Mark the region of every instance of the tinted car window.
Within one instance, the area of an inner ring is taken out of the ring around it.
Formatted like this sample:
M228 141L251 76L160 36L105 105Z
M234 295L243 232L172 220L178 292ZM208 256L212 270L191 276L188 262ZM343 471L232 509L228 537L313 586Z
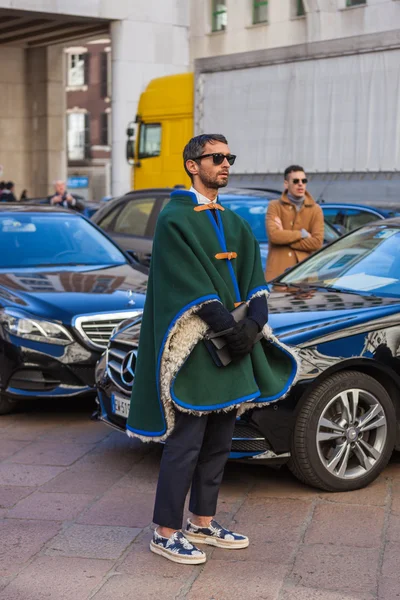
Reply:
M327 221L334 226L340 226L344 232L348 232L378 219L379 219L379 216L362 208L358 209L341 207L322 207L325 219Z
M112 210L102 219L98 222L99 226L106 230L112 230L112 223L114 220L116 216L121 209L121 206L117 206Z
M1 213L0 218L0 268L24 267L33 266L38 267L43 266L75 264L89 265L114 264L121 264L126 263L125 255L99 231L85 219L76 215L62 214L18 213Z
M128 202L117 217L112 230L116 233L145 237L146 235L147 226L156 200L153 198L147 198L149 199L136 200Z
M320 208L322 208L325 220L329 223L333 225L335 225L335 219L337 218L338 212L342 215L338 218L344 219L344 213L342 212L340 213L341 209L339 208L327 208L323 206ZM341 223L339 222L339 224L343 224Z
M222 204L236 213L246 220L249 224L252 230L254 235L259 242L267 242L267 238L265 222L265 215L268 207L268 203L264 201L259 201L250 199L241 201L239 199L233 200L223 199Z
M325 243L329 243L337 239L338 239L339 235L338 231L331 225L325 221L324 224L324 241Z
M350 231L367 224L373 221L376 221L379 217L372 213L367 211L354 209L346 209L346 227L348 231Z

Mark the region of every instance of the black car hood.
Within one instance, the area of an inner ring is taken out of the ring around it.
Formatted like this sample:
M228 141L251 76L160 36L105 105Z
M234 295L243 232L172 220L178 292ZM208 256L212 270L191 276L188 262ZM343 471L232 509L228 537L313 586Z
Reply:
M344 292L328 291L320 289L313 289L289 291L281 291L277 288L269 296L269 322L274 332L282 341L292 344L303 344L311 341L316 338L329 333L339 332L346 328L364 324L377 319L381 319L400 312L400 298L387 298Z
M134 310L138 308L143 308L148 277L128 264L112 266L91 266L61 267L45 269L14 269L13 274L0 269L0 302L5 307L14 307L25 312L44 318L60 321L66 324L70 324L74 316L82 314L113 312L123 310Z

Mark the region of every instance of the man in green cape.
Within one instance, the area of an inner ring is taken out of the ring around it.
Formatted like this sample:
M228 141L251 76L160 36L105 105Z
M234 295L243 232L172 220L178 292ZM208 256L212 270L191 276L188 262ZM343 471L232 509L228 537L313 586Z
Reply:
M146 441L165 441L156 496L153 521L158 525L150 545L152 551L180 564L198 564L206 561L206 554L195 545L203 543L229 549L244 548L250 543L247 537L228 530L214 520L219 489L230 448L237 415L252 407L274 402L286 395L296 379L297 360L290 351L277 341L268 325L267 289L262 268L258 244L247 222L218 202L218 189L227 185L230 167L235 160L223 135L199 135L188 142L183 154L185 168L192 181L192 189L173 192L170 201L160 214L155 233L146 301L142 321L139 349L127 429L128 434ZM211 328L216 332L229 330L225 337L232 360L226 367L218 366L204 342L205 332ZM192 516L187 522L186 529L181 532L185 499L191 486L190 509ZM243 302L247 305L247 316L237 323L230 312Z

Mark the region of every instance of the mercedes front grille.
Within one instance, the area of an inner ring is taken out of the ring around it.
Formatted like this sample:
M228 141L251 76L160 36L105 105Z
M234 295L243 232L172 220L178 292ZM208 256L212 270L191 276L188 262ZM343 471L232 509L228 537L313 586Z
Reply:
M111 338L107 348L106 361L106 366L108 375L112 381L118 388L126 394L130 395L132 388L134 378L141 323L141 317L127 328L126 332L119 332Z
M136 310L134 311L125 311L103 314L81 315L74 318L73 325L85 341L92 347L102 350L106 349L114 328L127 319L142 315L142 310Z

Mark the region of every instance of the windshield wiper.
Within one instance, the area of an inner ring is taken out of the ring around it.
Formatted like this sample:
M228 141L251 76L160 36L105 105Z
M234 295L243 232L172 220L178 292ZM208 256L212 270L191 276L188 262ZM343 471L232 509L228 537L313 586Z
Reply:
M290 287L294 287L300 289L306 289L308 288L300 284L292 283L276 282L273 281L269 282L269 285L274 286L279 286L288 288Z

